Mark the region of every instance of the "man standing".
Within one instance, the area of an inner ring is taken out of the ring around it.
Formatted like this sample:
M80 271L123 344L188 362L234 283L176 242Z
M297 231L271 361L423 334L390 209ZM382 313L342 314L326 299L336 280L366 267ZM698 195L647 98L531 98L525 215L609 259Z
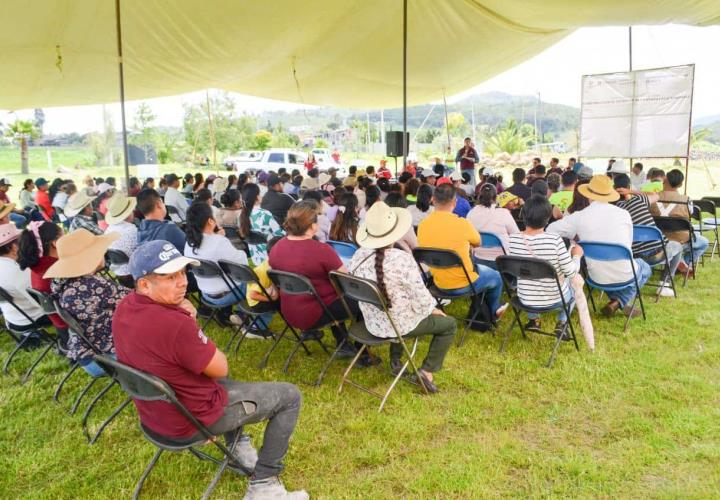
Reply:
M282 226L287 215L287 212L294 202L292 197L284 193L282 184L278 175L273 172L269 176L267 181L268 191L263 198L260 207L271 212L278 224Z
M548 174L556 173L559 175L561 175L563 171L562 170L559 166L559 159L555 157L552 157L550 161Z
M633 166L630 176L632 187L635 191L640 191L646 179L643 173L643 164L637 161Z
M474 188L476 184L475 166L479 161L479 156L476 150L472 146L471 139L467 136L464 140L464 146L457 152L455 160L459 165L461 172L467 172L470 176L469 184Z
M169 241L156 240L142 245L132 255L129 266L136 283L136 289L117 305L112 327L118 361L163 379L174 391L182 404L215 435L223 434L238 463L253 472L244 499L256 500L271 498L294 499L309 499L305 491L288 493L279 478L301 405L301 395L296 386L286 383L244 383L228 379L228 364L225 356L196 324L194 307L185 297L187 286L186 265L199 265L198 261L184 257ZM163 401L146 401L134 400L142 424L159 435L180 440L199 437L197 430L174 406ZM268 421L260 454L255 451L248 436L243 434L243 425Z
M176 209L178 213L170 215L172 221L176 223L183 223L186 219L186 213L188 206L187 198L179 191L180 181L177 175L173 174L168 174L166 177L168 187L165 193L164 200L165 205Z
M578 192L590 200L590 205L582 210L568 215L548 226L547 231L572 240L577 237L580 241L590 241L617 244L631 250L633 241L633 224L630 215L627 211L610 204L621 197L613 188L612 181L605 175L595 175L588 184L584 184L578 187ZM607 293L611 300L602 310L603 314L610 317L621 307L627 316L636 316L641 312L631 306L638 291L633 281L633 272L631 265L635 265L635 271L640 289L646 283L651 274L651 267L642 259L634 259L633 263L626 261L606 261L591 259L586 254L587 269L592 280L599 284L632 283L621 289Z

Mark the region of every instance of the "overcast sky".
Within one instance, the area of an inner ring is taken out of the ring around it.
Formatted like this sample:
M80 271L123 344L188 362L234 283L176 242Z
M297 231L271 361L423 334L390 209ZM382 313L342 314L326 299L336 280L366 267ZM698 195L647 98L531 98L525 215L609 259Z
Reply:
M537 56L478 86L450 99L452 101L473 93L500 91L517 95L530 95L539 92L543 101L579 106L581 76L587 74L626 71L628 67L628 28L603 28L583 28ZM697 28L669 25L665 26L633 28L633 69L639 69L695 63L694 114L696 118L712 115L720 115L720 65L718 61L718 48L720 44L720 27ZM46 108L45 133L84 132L102 129L102 106L80 106L78 107ZM158 118L157 124L179 126L182 122L182 102L204 100L204 91L178 96L148 100ZM297 105L236 94L239 109L254 113L265 110L298 109ZM138 102L129 102L126 107L129 128ZM119 129L119 105L108 105ZM0 111L0 121L6 123L14 118ZM30 110L18 112L20 118L33 115Z

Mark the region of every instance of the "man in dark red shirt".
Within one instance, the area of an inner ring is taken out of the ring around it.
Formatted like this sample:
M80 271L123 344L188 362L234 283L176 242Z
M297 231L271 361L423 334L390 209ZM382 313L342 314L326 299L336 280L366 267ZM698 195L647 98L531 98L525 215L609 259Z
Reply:
M476 185L475 166L479 161L479 157L477 152L473 146L470 138L466 137L464 140L464 147L459 150L456 156L455 161L460 164L461 173L467 172L470 176L469 184L474 187Z
M243 383L228 379L228 366L226 357L196 324L194 307L185 297L187 282L185 266L200 264L182 255L172 243L162 240L155 240L139 246L130 258L129 266L137 288L118 304L113 321L113 335L118 361L156 376L168 383L189 411L215 435L224 434L229 448L236 442L234 452L238 462L248 469L254 470L244 499L254 500L268 498L307 499L308 495L303 491L288 493L278 478L299 413L302 396L295 385L284 383ZM169 403L161 401L134 401L143 426L169 438L188 438L201 437L195 427ZM259 457L248 437L242 433L243 425L268 421Z

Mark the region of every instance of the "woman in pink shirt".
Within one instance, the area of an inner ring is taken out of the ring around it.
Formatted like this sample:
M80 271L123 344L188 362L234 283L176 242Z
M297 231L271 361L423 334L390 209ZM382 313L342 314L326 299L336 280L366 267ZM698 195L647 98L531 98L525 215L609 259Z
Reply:
M501 202L498 207L496 187L491 184L487 183L481 187L478 198L478 204L468 213L467 218L478 232L491 233L497 236L506 250L508 249L509 235L520 231L509 210L502 207L515 195L503 196ZM505 254L500 247L488 248L481 246L474 250L474 261L496 270L495 257Z

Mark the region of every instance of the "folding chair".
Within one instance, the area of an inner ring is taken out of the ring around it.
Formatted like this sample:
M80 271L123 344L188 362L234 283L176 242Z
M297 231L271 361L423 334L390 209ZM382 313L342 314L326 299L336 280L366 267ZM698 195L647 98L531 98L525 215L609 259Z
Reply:
M694 248L695 232L691 223L688 219L677 217L663 217L657 216L653 218L657 227L664 233L670 233L680 231L686 231L689 235L689 239L693 273L693 279L696 279L697 269L697 263L694 257ZM684 274L683 287L685 287L690 273L690 268Z
M172 405L196 428L201 437L188 439L169 438L158 434L140 423L140 427L145 438L157 447L157 451L145 469L136 486L133 495L133 500L138 499L145 481L158 461L164 451L180 452L187 450L200 459L212 461L220 467L205 492L203 497L208 499L224 471L232 460L233 464L230 470L236 473L250 476L251 472L237 462L232 452L237 444L233 443L230 450L180 402L171 387L165 382L159 378L131 367L104 355L96 356L96 362L102 367L115 374L122 388L132 400L149 401L162 401ZM211 443L221 451L224 457L220 460L195 448Z
M118 266L130 263L129 262L129 256L123 252L119 250L113 249L109 249L106 251L105 258L109 264Z
M173 220L172 216L174 216L178 218L180 222L179 223L175 222L178 224L181 225L185 224L185 219L183 215L177 208L177 207L170 205L166 205L167 213L167 214L174 223L175 221Z
M556 357L560 345L565 335L569 332L577 351L579 347L571 318L571 306L573 301L566 301L559 278L554 268L549 262L536 258L504 255L496 257L496 263L503 280L506 292L510 298L510 304L513 310L514 318L501 343L500 352L504 352L515 324L519 326L523 338L527 338L526 332L520 317L520 312L533 313L542 313L560 310L564 311L567 321L561 333L557 334L553 332L535 331L534 333L556 338L552 353L545 367L551 367ZM512 282L518 280L534 281L547 280L554 281L561 300L561 307L533 307L523 304L520 300L516 288L510 286Z
M267 243L267 238L265 234L258 232L254 231L250 231L250 232L243 240L249 245L259 245Z
M651 269L662 264L661 281L657 283L646 282L646 285L657 286L656 299L657 303L659 300L662 287L669 278L673 293L675 298L677 298L677 293L673 276L670 272L670 265L667 253L664 236L657 227L646 225L633 225L633 243L660 242L662 247L663 260L651 265Z
M237 306L249 321L245 329L237 329L225 347L228 352L235 340L239 337L237 344L233 350L236 355L241 345L251 328L257 328L269 332L275 341L275 334L270 330L269 325L261 328L257 325L261 315L270 312L278 312L287 326L279 335L284 335L289 327L279 309L279 302L272 300L268 292L262 285L254 270L248 266L225 260L219 260L218 265L222 271L230 288L236 296L238 300ZM250 284L256 285L260 288L261 292L268 300L260 303L255 306L250 306L247 300L245 291Z
M344 385L347 383L382 400L378 410L381 412L390 394L409 366L410 366L425 394L429 394L428 390L419 374L414 358L418 345L419 337L414 338L412 350L408 349L403 337L398 330L388 310L387 300L377 286L375 282L332 270L329 275L343 302L349 316L352 316L345 297L376 307L385 313L393 329L394 336L385 338L372 335L367 329L363 322L354 321L349 330L349 338L362 345L357 354L343 373L338 393L342 392ZM350 379L349 375L362 354L368 347L378 346L391 343L398 343L403 347L407 360L395 377L384 395L377 392Z
M231 226L223 226L223 228L225 235L233 244L237 249L242 251L246 253L249 258L249 249L247 244L242 238L237 227Z
M111 422L130 402L130 398L126 398L103 422L93 436L89 435L88 420L96 405L118 382L112 371L108 371L103 367L107 376L111 378L111 382L98 392L84 411L82 418L82 426L83 434L91 445L97 441L105 429ZM60 317L68 326L69 331L80 339L93 353L93 357L97 362L97 356L101 355L100 351L95 347L85 334L84 328L79 323L71 314L60 306L59 302L54 301L55 310ZM105 376L93 377L88 374L90 381L78 394L69 412L71 415L75 414L82 400L96 382ZM59 404L59 396L64 384L80 365L75 363L69 373L65 376L56 390L52 400Z
M3 373L7 374L11 363L15 357L23 348L32 335L24 335L27 333L33 332L38 334L41 342L47 344L25 372L21 378L21 384L25 384L34 370L56 344L56 339L49 334L44 328L39 326L27 313L16 304L12 297L5 289L0 287L0 303L4 302L8 304L17 311L29 322L30 326L27 331L15 330L7 320L5 321L7 330L10 335L15 341L16 345L7 357L3 366Z
M470 278L470 273L457 253L451 250L421 247L419 247L413 250L413 255L419 266L422 264L432 268L443 269L462 267L467 283L467 291L461 294L450 294L440 289L432 282L427 283L430 292L436 300L440 309L443 310L442 300L454 300L460 298L467 298L474 299L482 303L485 299L485 292L476 290L474 282ZM463 329L457 346L462 346L467 333L468 325L476 323L488 324L485 322L477 319L480 309L478 307L471 317L463 320ZM425 276L424 272L420 266L421 275ZM495 322L491 322L490 326L493 326Z
M229 291L228 293L233 293L233 289L220 268L217 263L211 261L194 258L199 261L200 265L196 266L189 270L195 277L208 278L221 278L225 283ZM213 319L220 328L224 327L217 318L217 312L229 306L219 306L209 302L203 291L198 291L200 303L213 311L200 327L204 330Z
M496 234L487 232L480 232L481 240L481 247L486 249L501 248L503 255L507 255L506 251L500 239Z
M343 263L347 266L350 261L359 247L351 243L332 240L328 240L327 244L331 246L335 251L340 258Z
M328 368L337 355L338 351L344 346L345 342L343 342L331 353L328 348L322 341L322 337L323 329L330 326L340 326L341 322L337 320L324 303L308 278L299 274L271 269L268 271L268 275L276 288L282 292L291 295L309 295L320 305L324 313L330 320L327 324L323 325L316 329L321 333L320 337L311 337L310 339L316 341L322 348L329 357L318 378L314 385L320 385ZM303 341L303 336L298 334L297 330L291 324L287 323L290 330L296 339L296 344L284 363L283 372L287 374L290 362L300 348L304 349L307 355L311 354L307 347ZM267 359L284 336L278 336L270 350L266 355ZM265 364L267 360L263 360Z
M635 296L631 305L631 309L634 310L635 304L639 299L643 320L646 320L645 309L635 267L632 254L630 249L619 244L589 241L580 241L578 243L583 249L585 259L590 259L603 262L624 261L628 261L633 274L633 278L623 283L601 284L595 282L586 272L585 280L589 290L589 296L593 309L596 310L593 295L593 290L597 289L607 293L610 292L620 290L634 283L636 290ZM628 315L625 322L623 332L627 331L631 315Z
M695 210L699 211L698 218L699 224L693 227L701 234L704 232L713 232L715 237L710 254L711 261L714 256L720 240L718 226L718 220L716 212L717 208L715 202L705 198L700 200L695 200L692 202ZM703 217L703 214L707 214L709 217ZM703 227L707 225L707 229Z

